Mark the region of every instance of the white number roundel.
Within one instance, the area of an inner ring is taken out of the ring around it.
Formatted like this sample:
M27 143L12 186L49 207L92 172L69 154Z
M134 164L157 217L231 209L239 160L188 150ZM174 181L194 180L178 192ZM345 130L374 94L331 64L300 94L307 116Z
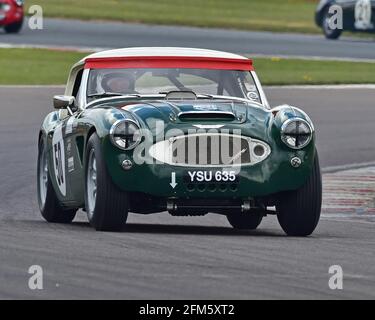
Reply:
M65 163L65 154L63 137L62 132L62 126L59 126L55 131L53 136L52 143L52 151L53 155L54 171L57 184L62 195L66 197L66 186Z
M372 11L371 0L359 0L356 2L355 9L355 25L356 29L359 29L363 30L367 29L372 28L371 18L372 16Z

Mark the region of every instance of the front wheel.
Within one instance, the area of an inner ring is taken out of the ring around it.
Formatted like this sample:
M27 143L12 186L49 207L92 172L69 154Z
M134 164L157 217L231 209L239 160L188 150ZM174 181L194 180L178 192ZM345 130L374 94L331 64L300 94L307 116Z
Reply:
M255 230L260 224L263 218L263 216L262 215L258 213L254 213L250 212L251 213L245 213L231 214L227 216L228 221L231 225L233 228L243 230Z
M23 21L19 21L21 22L18 22L11 24L5 26L4 29L6 32L7 33L19 33L22 28L23 24Z
M113 183L107 171L103 155L99 138L95 132L90 138L88 142L86 151L85 190L85 201L88 218L91 225L98 231L120 231L126 224L128 213L128 197L126 193L118 189Z
M39 143L38 163L37 174L38 177L37 182L38 202L41 214L47 222L56 223L71 223L76 215L77 209L64 209L61 205L58 199L52 184L49 172L48 159L48 153L46 145L42 138Z
M322 201L322 183L318 155L316 151L312 172L306 184L299 189L292 191L285 192L280 194L278 203L276 207L278 220L285 233L290 236L308 236L314 231L319 221Z

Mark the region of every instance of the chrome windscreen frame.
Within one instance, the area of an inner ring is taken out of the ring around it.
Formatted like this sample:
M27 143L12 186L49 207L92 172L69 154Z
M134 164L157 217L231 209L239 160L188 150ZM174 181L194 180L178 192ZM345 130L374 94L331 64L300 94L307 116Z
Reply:
M84 69L81 82L81 86L79 90L80 91L78 104L81 110L83 110L86 108L87 104L87 91L89 75L90 70L88 69Z
M261 103L265 108L270 109L270 105L266 97L265 93L263 89L260 81L255 71L251 71L251 74L260 96Z

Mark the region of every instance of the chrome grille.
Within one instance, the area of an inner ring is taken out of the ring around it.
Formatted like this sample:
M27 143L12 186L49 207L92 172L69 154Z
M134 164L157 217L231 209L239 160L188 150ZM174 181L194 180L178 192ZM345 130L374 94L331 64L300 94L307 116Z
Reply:
M174 138L172 145L173 156L172 157L172 163L177 165L196 166L218 166L238 164L245 164L251 162L249 142L246 138L239 136L216 134L202 134L200 135L190 135Z
M225 167L249 165L254 165L264 160L270 155L271 151L269 145L262 141L244 136L226 133L197 133L174 137L169 139L155 143L149 150L149 155L159 163L165 163L176 166L197 167Z

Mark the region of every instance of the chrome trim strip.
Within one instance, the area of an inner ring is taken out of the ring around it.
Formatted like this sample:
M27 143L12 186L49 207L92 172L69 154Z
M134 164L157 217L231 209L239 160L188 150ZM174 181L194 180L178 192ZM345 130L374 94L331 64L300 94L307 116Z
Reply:
M88 69L84 69L81 82L81 86L79 90L80 92L80 96L79 107L82 111L83 110L86 108L87 104L87 92L89 75L89 71Z
M265 108L270 109L270 105L266 97L265 93L263 89L260 81L255 71L252 71L250 72L254 80L256 86L260 94L261 102L261 103Z

